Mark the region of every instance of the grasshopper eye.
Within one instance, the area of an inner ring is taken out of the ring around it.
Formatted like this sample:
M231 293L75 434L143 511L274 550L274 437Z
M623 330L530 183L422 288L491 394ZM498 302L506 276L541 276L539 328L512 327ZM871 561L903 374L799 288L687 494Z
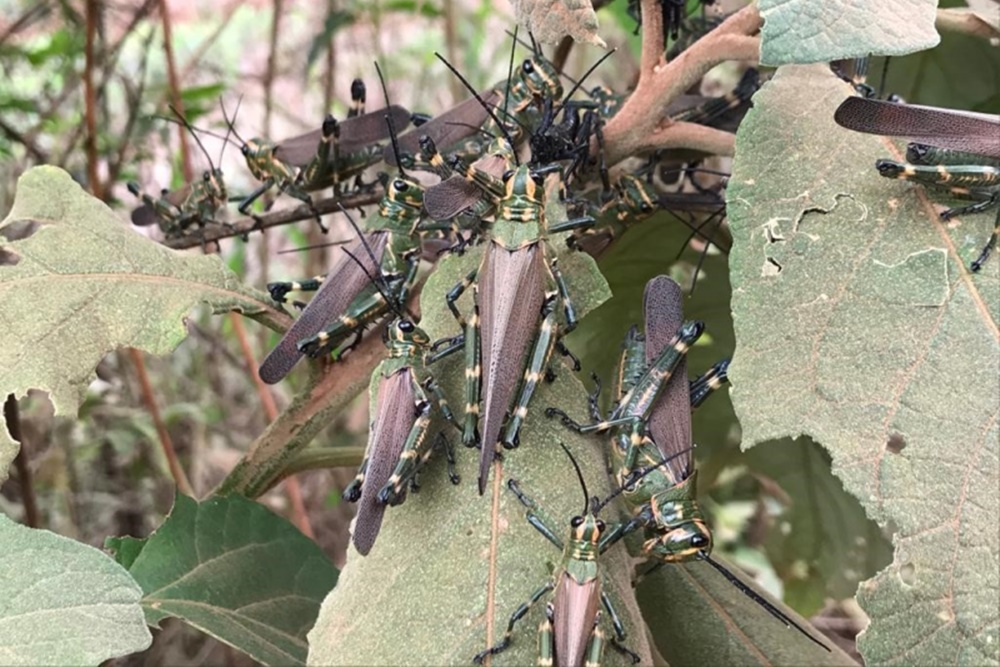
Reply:
M241 153L245 156L248 156L250 153L250 148L248 145L244 144L240 149Z
M596 526L599 532L603 533L605 530L606 526L603 520L598 519L596 523Z
M522 64L522 71L527 74L531 74L534 73L534 65L530 59L525 59Z
M532 174L531 177L535 184L539 186L543 186L544 182L544 178L541 175L537 174Z
M398 325L398 327L402 332L406 333L410 333L414 330L415 326L413 323L407 320L401 320Z
M400 192L406 192L409 188L409 184L404 181L400 179L396 179L393 183L393 188Z
M576 516L571 519L570 524L572 528L577 528L584 523L584 517L580 516Z
M707 538L702 535L696 535L691 537L690 542L691 546L695 548L702 548L708 546L709 542Z
M502 176L502 180L505 182L509 181L514 174L514 170L507 170Z
M208 183L211 179L211 173L207 171L206 170L203 174L203 180Z

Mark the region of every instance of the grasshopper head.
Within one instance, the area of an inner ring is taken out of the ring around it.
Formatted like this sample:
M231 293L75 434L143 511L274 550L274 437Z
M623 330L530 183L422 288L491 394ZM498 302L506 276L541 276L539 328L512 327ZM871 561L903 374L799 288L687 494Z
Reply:
M643 546L643 552L647 557L666 562L679 562L692 560L702 555L711 554L713 543L712 535L701 515L696 502L692 499L672 499L661 502L656 495L650 500L656 525L656 537L647 540Z
M392 201L411 208L420 209L423 204L423 199L424 191L422 185L418 182L410 178L401 176L395 176L387 183L385 196Z
M386 331L387 344L393 349L402 349L421 350L427 348L430 344L430 339L425 331L406 318L398 317L391 322Z
M559 99L564 95L558 72L554 68L551 63L542 58L528 58L522 62L520 69L520 77L533 96L542 98Z

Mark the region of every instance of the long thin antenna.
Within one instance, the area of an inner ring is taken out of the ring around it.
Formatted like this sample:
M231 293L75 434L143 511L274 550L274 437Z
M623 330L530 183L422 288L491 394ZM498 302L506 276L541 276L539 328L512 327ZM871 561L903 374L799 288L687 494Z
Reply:
M520 164L516 154L515 143L507 130L505 125L499 120L493 110L482 98L479 94L459 72L454 66L450 63L439 53L435 51L435 56L445 64L449 69L463 84L473 95L476 99L500 128L511 147L514 153L515 163Z
M343 245L347 244L351 240L347 239L348 240L333 241L324 243L305 246L296 248L292 248L278 251L276 254L287 254L297 252L301 252L310 250Z
M645 477L672 460L688 453L694 449L693 445L673 454L654 465L643 470L626 484L615 489L608 497L594 505L593 512L595 515L612 500L629 488L633 488L636 483Z
M814 637L792 619L745 584L734 574L717 561L713 559L707 554L702 553L699 558L708 563L726 578L729 582L763 608L770 614L790 628L793 627L809 639L830 653L830 648Z
M407 176L403 168L399 147L398 139L391 116L387 111L384 117L388 126L391 141L397 166L402 177ZM374 63L378 75L385 99L386 109L388 110L390 106L389 96L386 83L377 61Z
M564 96L560 110L564 107L571 97L582 85L592 72L606 60L616 53L617 49L616 47L605 54L592 65L575 84L571 90Z
M508 71L508 76L506 82L504 97L503 114L506 118L511 84L513 73L513 66L517 40L517 31L519 27L516 23L511 48Z
M226 111L224 101L220 96L220 104L222 111L224 119L226 122L229 129L241 144L242 146L246 146L247 142L244 140L242 138L236 130L233 121L231 121Z
M195 131L193 127L181 113L171 104L167 106L178 118L183 125L194 139L208 161L210 167L214 171L215 167L207 150Z
M575 469L583 491L584 497L584 507L581 516L587 514L590 501L588 492L582 472L577 462L569 450L564 443L560 441L559 443L562 448L569 458Z
M369 257L372 261L373 266L377 267L381 267L381 262L375 257L373 252L365 237L364 233L347 209L338 200L337 204L339 209L346 217L351 225L358 235Z
M364 234L351 215L339 201L338 206L347 219L359 236L359 240L366 251L377 271L378 277L373 276L356 256L348 249L344 247L344 252L359 266L368 278L374 285L385 301L387 306L398 316L401 318L405 317L395 300L389 297L387 287L383 285L385 278L382 272L380 262L376 259Z
M227 131L225 136L223 140L223 145L220 151L219 163L220 169L221 167L225 149L229 142L229 137L232 130L232 127L227 127ZM234 123L237 116L241 105L242 99L242 94L238 99L237 105L234 111L233 118Z

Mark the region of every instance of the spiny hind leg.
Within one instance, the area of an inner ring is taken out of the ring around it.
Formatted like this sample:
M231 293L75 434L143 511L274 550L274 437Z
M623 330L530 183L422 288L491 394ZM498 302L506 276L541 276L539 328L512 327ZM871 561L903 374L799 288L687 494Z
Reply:
M371 435L374 431L374 424L370 424L369 429L369 438L363 459L354 479L344 490L342 495L344 499L350 502L356 502L360 499L370 457L371 450L373 444Z
M319 290L325 280L326 276L325 273L303 281L283 281L268 283L266 288L275 302L284 303L289 292L296 291L306 292Z
M464 409L463 444L467 447L473 447L480 444L480 435L478 429L480 410L481 360L480 354L481 350L478 299L476 299L473 308L473 313L470 320L465 326L465 359L466 403Z
M554 309L555 293L549 293L543 303L541 314L542 319L533 348L530 353L514 408L507 421L501 442L504 448L513 449L519 445L519 431L527 415L529 403L547 365L555 344L557 333L557 323Z

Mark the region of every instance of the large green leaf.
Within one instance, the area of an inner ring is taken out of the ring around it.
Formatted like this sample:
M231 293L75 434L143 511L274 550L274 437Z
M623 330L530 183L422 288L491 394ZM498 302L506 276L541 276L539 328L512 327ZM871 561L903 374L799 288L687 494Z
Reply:
M547 511L562 536L568 535L570 518L582 508L582 494L571 465L557 443L563 441L578 459L592 494L607 495L609 488L599 441L574 434L541 414L545 406L584 407L584 391L570 370L557 361L557 381L538 387L522 437L522 445L493 468L485 496L477 495L478 450L458 450L460 486L449 484L439 455L421 477L421 491L399 506L388 509L381 533L371 553L362 559L352 548L337 588L325 601L315 628L310 634L310 664L464 664L487 645L487 624L492 624L494 642L501 637L509 614L547 579L560 553L524 520L524 508L504 486L508 478L515 478ZM446 257L426 283L421 296L422 325L433 338L456 335L458 326L445 305L443 294L481 260L481 247L461 257ZM630 587L626 553L618 548L601 560L610 576L611 594L622 614L631 647L648 660L648 650L638 610ZM560 265L580 313L586 313L607 297L607 288L589 257L562 251ZM543 611L541 604L518 626L511 649L493 659L494 664L533 664L538 654L535 632ZM462 396L463 361L458 354L432 367L448 396ZM605 653L605 665L628 664L615 651ZM467 295L458 303L466 313L470 304ZM458 439L453 431L446 434L453 442Z
M893 565L862 586L859 599L873 620L858 643L869 663L896 661L923 664L998 662L1000 648L997 597L1000 586L1000 512L998 454L1000 390L997 372L1000 261L992 260L976 275L966 268L992 230L994 212L942 224L932 203L939 197L903 182L878 177L872 166L878 157L900 157L899 145L880 137L851 133L832 122L833 109L850 93L849 87L818 66L784 68L759 92L738 136L736 162L728 196L734 239L731 267L737 348L731 372L734 403L748 443L807 434L831 451L834 472L876 521L896 528Z
M174 616L269 665L303 664L306 658L306 633L312 626L322 600L337 581L337 571L319 548L286 520L259 504L239 496L215 497L201 503L178 493L174 507L162 526L144 541L131 538L109 538L107 544L143 588L142 605L148 623L158 626L163 618Z
M762 30L761 63L770 66L794 63L814 63L871 55L901 55L934 47L939 39L934 26L937 0L881 0L877 2L859 2L851 0L759 0L759 7L764 23Z
M31 387L49 392L56 414L75 415L98 362L106 353L127 345L158 355L171 351L186 334L183 319L197 303L206 302L217 312L239 310L267 323L287 322L287 315L277 310L267 296L242 284L216 256L187 256L165 248L131 231L125 223L103 203L84 192L65 171L51 167L36 167L20 177L13 209L0 225L0 393L24 396ZM9 461L17 451L5 428L0 430L0 482L5 478Z
M27 528L0 514L0 552L3 558L0 573L0 663L7 665L96 665L107 659L143 650L149 646L152 638L144 622L140 605L141 589L123 568L97 549L47 531Z

